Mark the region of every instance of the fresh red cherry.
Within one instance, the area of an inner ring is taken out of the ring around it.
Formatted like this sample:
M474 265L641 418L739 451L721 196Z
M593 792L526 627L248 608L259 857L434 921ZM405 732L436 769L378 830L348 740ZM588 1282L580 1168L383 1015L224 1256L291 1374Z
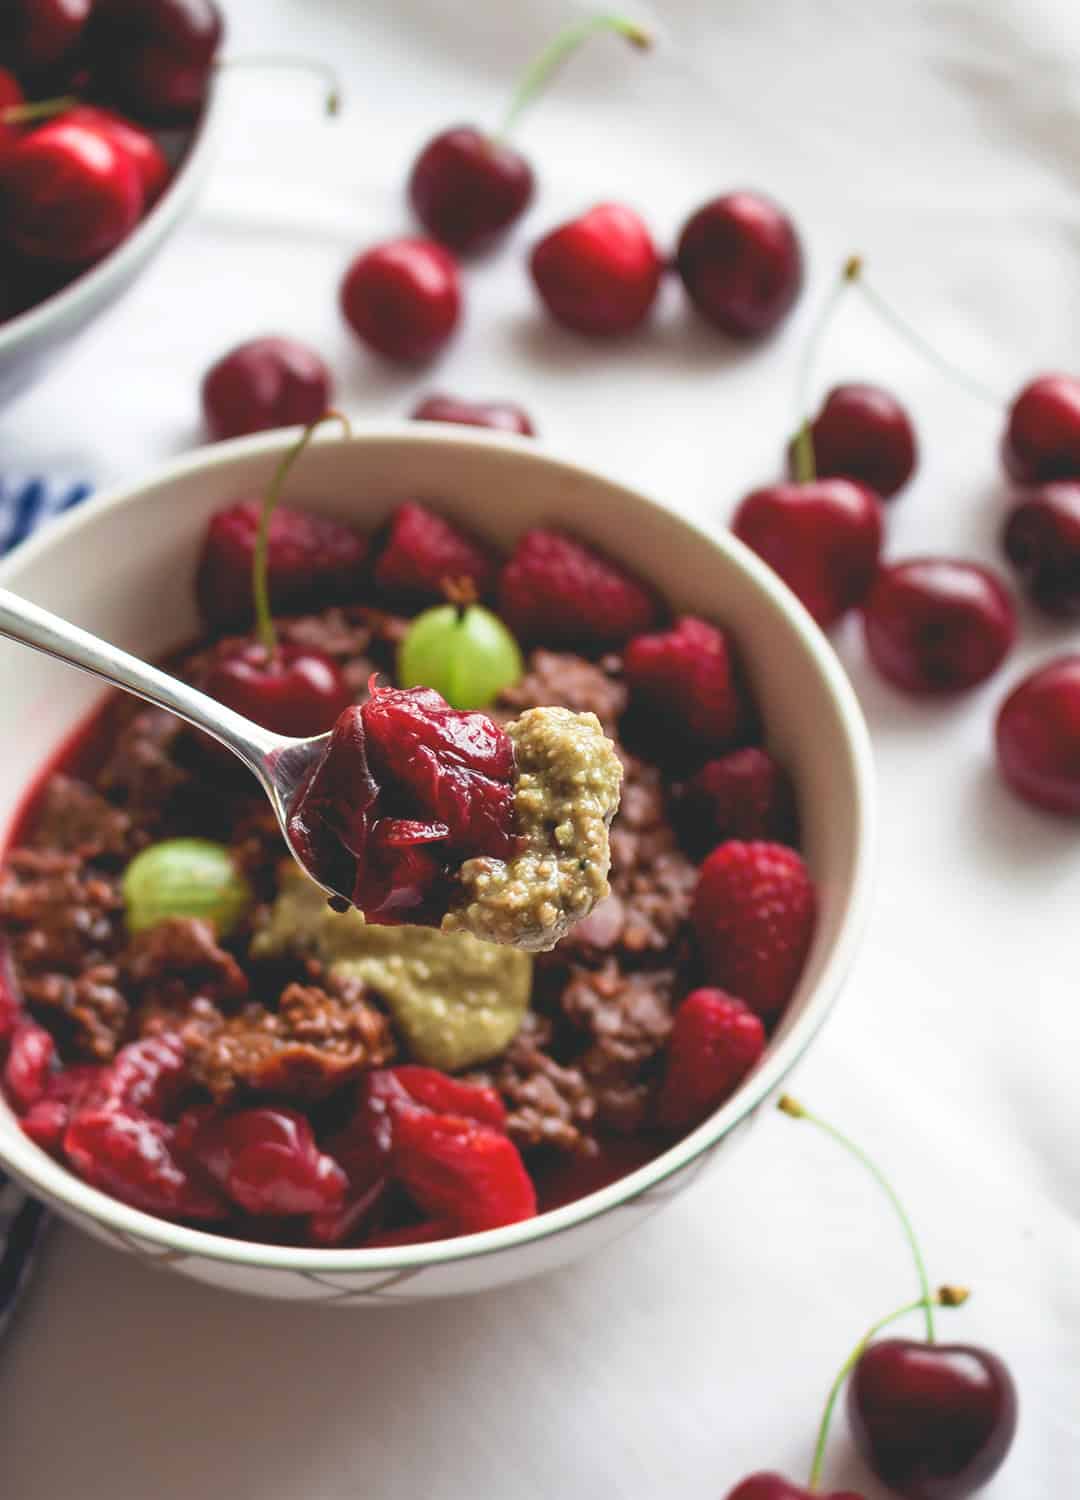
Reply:
M527 160L510 146L472 126L460 125L436 135L422 150L413 167L408 188L411 205L424 227L440 242L461 253L477 252L493 243L527 209L534 192L534 174Z
M744 1479L727 1495L727 1500L864 1500L863 1496L851 1491L823 1493L816 1489L812 1490L793 1483L777 1473L770 1471L760 1471Z
M143 195L139 174L129 155L99 130L60 118L27 134L0 159L0 225L8 246L24 256L67 265L88 265L109 252L132 231L142 211Z
M1071 619L1080 615L1080 482L1058 481L1031 492L1015 507L1007 521L1003 536L1004 553L1019 574L1032 601L1049 616Z
M271 651L257 641L249 641L222 655L209 671L204 688L209 695L270 731L298 738L329 732L340 714L353 702L353 695L335 661L319 651L298 645L278 643Z
M1020 483L1037 483L1051 480L1080 478L1080 378L1061 374L1039 376L1021 390L1010 407L1002 447L1002 457L1007 473Z
M13 59L14 66L21 72L33 74L51 69L64 60L78 44L91 12L92 0L4 0L6 14L0 20L0 50Z
M0 155L18 139L21 133L19 124L13 119L6 118L8 111L17 111L24 103L24 95L18 80L12 72L5 68L0 68Z
M68 111L61 117L65 122L78 124L97 130L127 154L136 168L141 182L145 209L153 205L161 195L170 180L171 169L167 158L153 135L122 115L100 106L80 105Z
M778 326L794 304L803 282L803 259L800 241L791 219L777 204L755 192L739 191L708 201L687 221L680 235L676 253L676 267L690 298L703 317L732 338L749 341L765 336Z
M618 204L602 204L548 234L534 248L529 265L534 283L549 312L562 325L589 336L609 336L629 333L644 321L655 300L663 264L646 225L635 212Z
M411 413L412 420L445 422L489 428L526 435L535 435L535 428L525 410L514 403L494 402L472 402L448 395L432 395L420 402Z
M341 287L341 303L346 320L361 339L382 356L401 362L425 361L439 352L453 333L460 318L462 298L458 268L452 256L437 242L418 238L389 241L360 254L349 267Z
M855 1442L865 1461L890 1489L907 1500L959 1500L984 1485L999 1468L1011 1445L1017 1423L1017 1395L1013 1379L1001 1358L976 1346L933 1344L899 1338L881 1340L868 1346L856 1364L848 1386L847 1410Z
M1022 680L1003 703L996 722L996 750L1001 773L1015 792L1025 800L1041 808L1058 813L1080 815L1080 654L1067 654L1054 659Z
M88 38L95 72L110 94L139 118L161 123L188 119L199 111L206 94L214 60L223 38L224 22L215 0L95 0Z
M1011 595L1002 581L993 572L973 564L946 558L916 558L881 568L863 609L864 632L869 656L882 675L901 689L916 695L946 694L971 688L989 677L1003 661L1015 637L1015 613Z
M828 626L865 598L875 576L882 540L882 510L876 495L867 486L845 479L824 479L798 483L779 483L754 491L741 502L732 523L733 532L779 574L821 626Z
M316 420L330 405L332 380L329 369L317 353L297 341L278 337L263 337L238 346L215 363L204 377L201 393L204 416L212 438L219 440L290 425L307 425Z
M869 384L846 384L832 388L810 428L816 471L819 477L845 477L867 485L883 499L889 499L909 480L917 463L917 449L913 423L903 406L886 390ZM796 473L795 439L788 450L792 473Z

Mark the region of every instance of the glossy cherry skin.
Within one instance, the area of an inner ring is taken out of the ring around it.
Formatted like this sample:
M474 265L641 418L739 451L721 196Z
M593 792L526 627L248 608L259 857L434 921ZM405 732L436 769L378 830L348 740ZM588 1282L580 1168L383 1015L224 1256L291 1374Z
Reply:
M447 422L488 428L525 435L535 435L535 428L525 410L514 403L494 402L472 402L452 396L432 395L420 402L411 413L412 420Z
M223 37L224 23L215 0L95 0L88 38L94 69L112 96L141 119L164 123L191 118L200 109L207 91L212 66Z
M201 390L202 409L210 435L217 440L293 425L308 426L326 411L332 399L332 379L329 369L317 353L297 341L276 337L265 337L237 346L213 365L205 375Z
M0 160L0 226L9 246L23 256L69 266L92 264L118 245L137 224L144 203L140 176L129 155L98 129L60 118L41 126L20 140Z
M890 1489L907 1500L959 1500L982 1486L998 1469L1010 1448L1017 1423L1017 1393L1009 1371L997 1356L976 1346L934 1345L903 1339L886 1339L872 1344L858 1360L848 1385L847 1410L855 1442L865 1461Z
M744 1479L727 1495L727 1500L864 1500L863 1496L851 1491L825 1493L811 1490L791 1482L778 1473L770 1471L760 1471Z
M434 241L417 238L390 241L360 254L349 266L341 288L341 303L344 316L357 335L374 350L389 359L406 363L425 361L439 352L451 336L461 316L462 296L457 265L450 253Z
M887 390L868 384L843 384L832 389L810 427L817 477L847 477L869 486L884 500L894 496L910 478L917 464L917 446L913 425L907 411ZM795 440L789 447L789 468L794 472Z
M0 68L0 155L18 139L24 128L16 123L6 121L4 117L6 111L19 106L25 102L23 91L14 73L5 68Z
M1003 703L996 721L996 747L999 766L1006 781L1020 797L1040 808L1061 814L1080 815L1080 654L1067 654L1052 660L1022 680Z
M627 334L642 323L654 305L663 263L646 226L635 212L618 204L602 204L549 233L533 249L530 261L531 276L548 311L560 324L584 335L604 337Z
M1050 374L1036 378L1021 390L1010 407L1002 447L1003 464L1010 477L1021 483L1038 483L1051 480L1080 478L1080 378L1062 374Z
M1003 548L1008 559L1019 574L1033 603L1045 613L1056 618L1074 618L1080 615L1080 482L1062 481L1048 484L1027 494L1015 507L1008 518L1003 535Z
M727 335L738 340L754 340L771 333L788 314L803 283L803 256L799 238L791 219L777 204L755 192L739 191L708 201L687 221L679 237L676 255L677 272L700 315Z
M868 487L845 479L823 479L804 484L780 483L754 491L741 502L732 523L733 532L779 574L821 626L827 627L864 599L874 579L882 542L882 510L876 495Z
M146 130L114 111L99 106L81 105L59 117L66 122L79 124L98 130L128 155L137 170L143 190L144 210L150 207L161 196L171 176L169 162L154 137Z
M491 246L528 207L534 193L534 175L528 162L517 151L471 126L460 126L445 130L428 142L417 158L410 175L408 191L412 207L427 231L442 243L460 253L473 253Z
M328 732L353 698L340 670L331 658L315 650L297 645L279 644L271 655L257 642L246 642L218 660L208 674L204 689L210 696L267 729L280 734L300 738Z
M8 56L8 47L15 67L21 72L33 74L54 68L70 54L79 42L90 15L93 0L3 0L6 13L0 23L0 49Z
M947 558L915 558L881 568L863 609L864 634L869 655L881 675L901 689L915 695L941 695L966 690L984 681L997 669L1010 649L1015 635L1015 612L1009 590L995 574L974 564Z

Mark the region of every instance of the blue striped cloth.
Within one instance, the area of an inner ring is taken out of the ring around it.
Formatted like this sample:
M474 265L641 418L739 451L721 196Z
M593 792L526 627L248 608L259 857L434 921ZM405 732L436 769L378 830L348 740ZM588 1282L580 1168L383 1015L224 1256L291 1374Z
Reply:
M46 1216L41 1205L29 1197L0 1170L0 1336L6 1327L31 1267L33 1254L46 1222ZM9 551L41 524L75 506L90 493L90 486L83 482L50 483L38 477L0 477L0 556Z

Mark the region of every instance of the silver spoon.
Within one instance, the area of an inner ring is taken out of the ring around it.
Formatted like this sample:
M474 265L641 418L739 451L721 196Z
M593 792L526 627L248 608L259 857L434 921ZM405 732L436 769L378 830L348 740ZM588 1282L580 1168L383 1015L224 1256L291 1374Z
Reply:
M349 901L348 894L331 889L316 875L289 834L288 819L298 792L329 742L329 733L302 740L274 734L183 682L19 596L0 588L0 634L85 671L176 715L220 741L254 773L266 793L291 854L308 876L338 904Z

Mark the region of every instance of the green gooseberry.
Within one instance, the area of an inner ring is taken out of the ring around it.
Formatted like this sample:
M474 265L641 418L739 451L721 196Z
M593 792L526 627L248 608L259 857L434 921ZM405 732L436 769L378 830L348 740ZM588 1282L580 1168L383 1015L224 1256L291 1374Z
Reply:
M226 846L199 838L177 838L150 845L133 858L123 874L122 887L128 930L134 934L173 917L201 918L212 922L219 937L230 933L254 901L251 889Z
M399 647L397 661L398 684L403 687L426 686L437 690L454 709L481 709L491 704L501 691L519 681L525 669L517 641L500 618L479 603L459 604L449 603L428 609L413 620Z

